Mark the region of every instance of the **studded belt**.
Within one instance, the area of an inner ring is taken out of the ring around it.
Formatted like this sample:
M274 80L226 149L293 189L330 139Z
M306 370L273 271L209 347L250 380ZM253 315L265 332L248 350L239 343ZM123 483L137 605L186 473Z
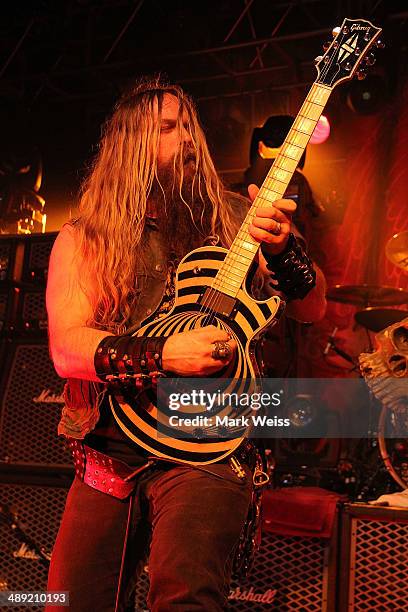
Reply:
M68 438L68 442L73 457L76 476L87 485L99 491L120 499L125 499L132 493L135 487L134 478L155 463L154 459L149 459L146 463L136 469L117 459L111 457L89 447L80 440L72 438Z
M158 462L159 458L149 457L146 463L136 468L132 468L122 461L111 457L84 444L82 440L71 438L66 438L72 453L76 476L90 487L119 499L125 499L132 493L136 485L134 478ZM233 473L239 477L245 479L245 472L242 468L241 462L247 464L254 475L254 485L255 483L255 465L259 456L256 448L250 440L245 440L235 452L227 460ZM212 473L207 467L196 466L200 469Z

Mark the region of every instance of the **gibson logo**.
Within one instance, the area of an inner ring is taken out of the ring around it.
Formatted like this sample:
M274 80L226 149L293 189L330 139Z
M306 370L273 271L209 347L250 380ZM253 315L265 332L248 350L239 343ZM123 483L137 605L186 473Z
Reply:
M363 31L367 31L371 28L368 26L363 26L359 24L353 24L351 27L351 31L356 31L354 30Z
M231 590L228 599L233 600L256 602L269 604L273 602L277 593L277 589L269 589L262 593L255 593L253 587L246 590L241 590L240 587L235 587L237 588Z
M65 401L62 394L58 395L57 394L53 394L50 389L45 389L41 391L41 392L37 397L33 397L33 402L36 403L58 403L63 404L66 402Z

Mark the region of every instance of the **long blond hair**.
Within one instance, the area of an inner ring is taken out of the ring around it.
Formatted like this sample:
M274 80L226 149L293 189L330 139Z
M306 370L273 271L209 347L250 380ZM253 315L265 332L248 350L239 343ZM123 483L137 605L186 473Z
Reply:
M229 246L235 236L233 215L224 187L215 170L193 102L178 86L166 84L159 78L138 82L117 104L110 119L105 123L99 148L88 175L81 188L80 214L76 224L78 239L78 251L93 286L84 288L92 304L93 317L89 325L117 332L125 329L136 300L136 263L143 258L141 244L149 197L154 181L158 180L157 171L157 157L160 135L162 101L165 93L175 96L179 103L177 126L180 134L183 127L183 112L188 118L188 123L184 126L189 132L196 159L196 168L193 184L204 203L204 196L211 205L210 233L219 234L222 245ZM183 181L183 152L181 147L174 159L174 170L178 169L179 184L173 188L177 187L181 197L181 188Z

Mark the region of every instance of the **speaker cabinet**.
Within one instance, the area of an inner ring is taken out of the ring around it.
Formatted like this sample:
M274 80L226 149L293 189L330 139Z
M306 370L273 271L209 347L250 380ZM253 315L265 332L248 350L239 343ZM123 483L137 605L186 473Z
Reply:
M5 335L13 329L15 323L18 300L18 288L0 283L0 335Z
M50 254L55 240L57 236L57 231L43 234L33 234L26 237L25 245L24 262L22 274L22 280L26 282L34 282L37 286L42 283L46 284L48 273L48 267Z
M254 565L248 577L243 581L234 580L231 585L228 611L253 612L333 612L335 608L336 567L338 530L337 516L331 539L300 537L280 536L264 531L261 546L256 557ZM148 608L146 603L149 582L147 566L137 581L135 596L135 612L147 612Z
M24 288L19 291L19 303L17 315L16 329L20 331L37 333L38 334L47 330L48 328L48 321L46 307L45 289L36 290Z
M22 338L2 341L6 356L0 392L1 409L0 416L0 460L9 463L37 465L71 465L71 460L65 442L57 436L57 427L63 403L62 395L64 382L56 373L50 358L47 338Z
M48 570L47 562L42 562L32 546L30 539L49 558L52 550L65 504L69 482L63 486L49 486L24 483L14 484L0 482L0 540L1 544L0 565L0 590L19 591L17 590L34 591L46 590ZM28 541L16 535L16 530L11 527L10 513L17 517L18 524L22 529ZM13 607L13 609L26 610L27 608Z
M343 522L340 597L340 612L364 612L368 611L401 612L408 609L408 509L382 507L363 504L349 504L344 507Z
M337 530L336 528L331 539L282 536L264 532L262 536L262 543L253 567L247 579L242 582L234 581L231 586L230 597L230 610L245 612L263 612L267 610L278 612L330 612L334 611L336 574Z
M13 278L16 256L17 237L8 235L0 235L0 282L5 281L11 281Z

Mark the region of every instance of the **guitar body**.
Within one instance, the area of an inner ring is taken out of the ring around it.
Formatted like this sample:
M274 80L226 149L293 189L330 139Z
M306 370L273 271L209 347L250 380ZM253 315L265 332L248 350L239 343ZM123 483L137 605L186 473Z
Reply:
M255 359L255 345L264 330L275 322L283 311L284 303L277 295L263 301L254 300L249 294L244 285L238 289L236 297L229 296L213 289L214 280L229 250L218 247L202 247L187 254L180 263L175 278L176 291L174 306L168 314L159 318L152 316L134 335L139 336L168 336L211 324L227 331L237 342L236 358L222 370L222 377L234 380L234 388L228 388L228 392L242 392L242 382L259 377L260 372ZM153 393L142 392L138 395L110 397L111 408L114 416L120 427L129 438L156 456L189 464L206 464L216 462L232 453L242 441L242 437L223 439L218 436L212 441L195 439L191 440L177 439L158 434L157 427L160 417L159 410L152 400Z

